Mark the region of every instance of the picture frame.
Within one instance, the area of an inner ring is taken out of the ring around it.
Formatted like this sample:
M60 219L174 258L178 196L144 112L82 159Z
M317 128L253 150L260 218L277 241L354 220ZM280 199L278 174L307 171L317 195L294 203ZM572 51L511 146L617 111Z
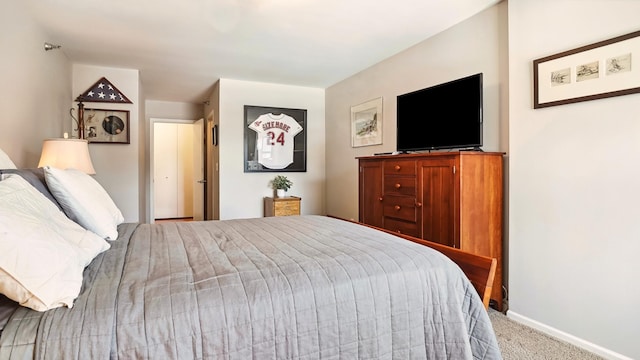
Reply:
M262 106L244 105L244 172L306 172L307 109L297 109Z
M356 147L369 146L382 144L382 112L383 98L380 97L351 107L351 146Z
M115 144L130 144L130 127L129 110L124 110L90 109L84 108L86 140L90 143Z
M534 104L535 109L631 94L640 92L640 30L631 33L541 58L533 60Z

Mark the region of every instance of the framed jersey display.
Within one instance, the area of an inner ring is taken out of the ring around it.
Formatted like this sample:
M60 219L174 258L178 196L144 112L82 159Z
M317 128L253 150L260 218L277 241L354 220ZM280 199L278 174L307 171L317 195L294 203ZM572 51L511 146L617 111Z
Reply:
M244 120L245 124L244 133L244 172L306 172L306 117L307 111L303 109L295 109L244 105Z

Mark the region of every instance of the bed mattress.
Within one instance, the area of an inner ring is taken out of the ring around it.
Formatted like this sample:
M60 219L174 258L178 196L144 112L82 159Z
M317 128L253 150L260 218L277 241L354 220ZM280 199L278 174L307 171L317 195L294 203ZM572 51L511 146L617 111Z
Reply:
M9 359L285 359L501 359L490 320L476 291L456 265L443 255L431 249L367 227L323 216L292 216L254 219L153 224L121 224L118 237L110 249L98 256L85 270L83 288L73 307L40 312L20 307L8 321L0 339L0 358Z

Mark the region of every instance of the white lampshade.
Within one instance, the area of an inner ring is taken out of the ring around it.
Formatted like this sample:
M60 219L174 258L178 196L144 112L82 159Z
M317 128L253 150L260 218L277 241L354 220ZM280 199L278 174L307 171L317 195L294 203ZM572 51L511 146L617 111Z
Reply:
M79 139L61 139L57 138L44 140L41 156L38 167L48 166L61 169L66 169L71 168L82 171L88 174L95 174L95 170L92 164L88 148L88 144L87 140Z

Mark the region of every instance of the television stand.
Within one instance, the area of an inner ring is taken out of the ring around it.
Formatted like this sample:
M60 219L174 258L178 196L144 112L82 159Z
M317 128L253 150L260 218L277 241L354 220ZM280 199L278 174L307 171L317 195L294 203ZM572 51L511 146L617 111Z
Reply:
M393 156L358 157L359 217L360 222L456 248L476 254L496 258L497 265L491 298L496 304L497 310L503 311L503 270L502 266L503 218L503 169L504 153L463 151L440 152L401 154Z

